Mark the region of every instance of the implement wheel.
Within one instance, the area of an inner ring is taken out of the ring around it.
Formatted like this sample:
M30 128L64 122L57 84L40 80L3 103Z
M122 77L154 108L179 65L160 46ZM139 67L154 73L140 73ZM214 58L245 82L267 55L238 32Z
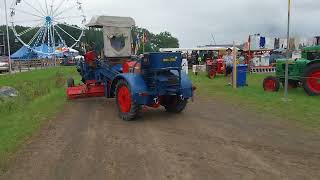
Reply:
M280 86L280 82L279 81L276 77L270 76L266 78L265 78L263 82L263 87L265 91L271 92L275 92L279 91Z
M188 100L186 99L182 99L178 96L167 96L164 104L163 105L165 108L167 112L176 113L181 113L186 107Z
M131 91L131 90L129 86L125 80L121 80L117 83L116 88L116 102L118 110L119 116L122 119L126 121L129 121L133 120L138 117L141 107L135 103L134 102L132 98Z
M320 95L320 63L316 63L318 64L313 64L307 67L304 74L302 79L303 87L307 94L311 96L316 96Z

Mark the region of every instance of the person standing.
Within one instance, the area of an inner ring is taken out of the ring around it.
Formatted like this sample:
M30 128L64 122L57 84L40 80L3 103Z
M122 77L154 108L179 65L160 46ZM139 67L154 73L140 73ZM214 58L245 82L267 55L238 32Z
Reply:
M231 86L232 84L232 79L233 63L233 59L232 50L233 49L229 48L227 50L227 55L225 55L223 59L224 59L224 61L226 73L228 80L228 85Z
M240 50L239 53L240 51L239 60L239 64L245 64L245 56L244 51Z

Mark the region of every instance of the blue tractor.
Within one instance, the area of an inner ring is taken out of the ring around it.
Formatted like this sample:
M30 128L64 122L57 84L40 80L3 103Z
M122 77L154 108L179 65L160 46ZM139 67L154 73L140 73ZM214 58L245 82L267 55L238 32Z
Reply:
M79 63L77 68L82 77L83 84L75 87L73 79L69 79L67 93L69 99L73 99L81 97L91 97L104 96L108 98L115 98L120 118L124 120L132 120L137 118L145 107L157 108L163 106L168 112L179 113L184 110L188 102L192 97L195 89L188 77L181 69L182 58L181 53L152 53L144 54L143 57L135 58L131 56L131 28L134 24L133 18L104 16L95 17L90 21L89 26L94 27L102 27L104 34L104 41L105 47L104 49L105 59L98 61L93 51L89 52L85 55L85 60Z

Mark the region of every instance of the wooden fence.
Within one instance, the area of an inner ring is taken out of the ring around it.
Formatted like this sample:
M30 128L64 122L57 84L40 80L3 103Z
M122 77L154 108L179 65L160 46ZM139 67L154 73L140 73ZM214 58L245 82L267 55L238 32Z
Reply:
M21 59L17 60L14 60L12 64L12 69L16 71L29 70L36 69L40 69L50 67L57 65L60 65L60 61L61 63L62 59L56 59L56 62L55 62L50 59Z

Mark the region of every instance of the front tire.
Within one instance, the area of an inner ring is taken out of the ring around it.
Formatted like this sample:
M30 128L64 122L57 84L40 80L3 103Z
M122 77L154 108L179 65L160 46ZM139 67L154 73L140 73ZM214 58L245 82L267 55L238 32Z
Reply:
M270 76L268 77L266 77L263 82L263 87L265 91L271 92L275 92L279 91L280 86L280 82L279 81L276 77Z
M131 93L132 95L130 87L126 81L125 80L121 80L117 83L116 88L115 95L118 112L120 118L126 121L131 121L135 119L139 116L141 110L141 106L135 103L134 103Z
M310 96L316 96L320 95L320 63L316 63L309 66L305 69L305 72L303 76L302 81L303 87L306 93Z

